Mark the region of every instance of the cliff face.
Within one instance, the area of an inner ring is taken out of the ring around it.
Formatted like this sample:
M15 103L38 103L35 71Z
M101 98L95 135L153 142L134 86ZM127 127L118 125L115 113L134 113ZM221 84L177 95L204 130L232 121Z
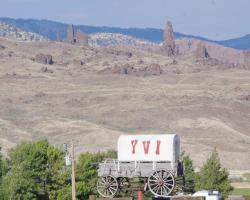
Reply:
M10 40L25 41L47 41L48 39L38 34L24 31L12 25L8 24L7 24L0 22L0 37L2 37Z

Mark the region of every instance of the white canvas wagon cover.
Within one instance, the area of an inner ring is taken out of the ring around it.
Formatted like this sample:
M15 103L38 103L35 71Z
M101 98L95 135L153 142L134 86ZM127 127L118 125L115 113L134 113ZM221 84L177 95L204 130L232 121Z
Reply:
M164 134L160 135L121 135L118 140L118 161L122 161L126 162L133 161L160 161L176 163L179 159L180 153L180 139L179 135L175 134Z

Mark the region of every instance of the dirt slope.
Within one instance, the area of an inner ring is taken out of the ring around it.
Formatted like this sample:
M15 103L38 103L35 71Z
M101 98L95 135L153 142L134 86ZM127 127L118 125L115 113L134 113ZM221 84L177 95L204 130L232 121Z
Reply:
M200 166L214 147L218 148L223 165L231 169L245 170L250 168L250 71L242 68L226 68L219 65L212 67L206 64L202 65L194 61L191 57L169 58L160 53L126 48L96 48L50 42L30 43L14 42L0 39L0 44L5 47L0 49L0 145L6 150L23 140L32 140L40 138L47 138L53 143L59 146L71 139L76 140L76 149L78 154L84 151L95 151L116 148L116 140L120 134L143 134L180 133L182 141L182 147L194 160L196 166ZM163 72L160 76L139 76L109 73L101 74L100 70L117 65L129 64L137 68L148 66L153 63L159 64ZM52 54L54 65L45 65L32 61L37 53ZM46 67L51 70L44 72L41 67Z

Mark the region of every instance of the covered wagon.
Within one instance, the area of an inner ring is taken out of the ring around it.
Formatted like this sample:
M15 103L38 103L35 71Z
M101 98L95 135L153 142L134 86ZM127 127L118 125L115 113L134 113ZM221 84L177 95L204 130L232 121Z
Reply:
M155 196L165 197L170 196L176 185L175 180L177 176L183 176L183 168L182 163L180 160L180 137L176 134L163 134L161 135L121 135L118 140L118 156L117 160L112 160L108 159L99 164L98 171L97 192L104 197L112 197L116 195L119 190L124 186L124 181L129 182L130 179L137 177L145 181L144 189L145 191L149 190Z

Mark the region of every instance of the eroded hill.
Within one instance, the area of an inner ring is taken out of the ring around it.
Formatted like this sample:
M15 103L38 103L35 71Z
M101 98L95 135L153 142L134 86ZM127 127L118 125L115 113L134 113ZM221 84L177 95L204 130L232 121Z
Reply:
M0 39L0 143L5 151L23 140L32 140L40 138L48 138L53 144L60 145L72 139L76 142L76 150L78 154L83 151L95 151L116 148L116 140L120 134L141 134L180 133L182 140L182 147L194 160L196 166L200 166L212 149L216 147L220 154L223 165L231 169L243 170L250 168L250 123L250 73L248 64L242 63L225 62L211 56L211 47L207 47L210 57L196 58L195 53L195 46L200 43L192 42L193 50L180 56L172 57L166 56L159 46L149 49L138 49L121 46L93 47L86 47L59 42L17 42ZM53 60L52 65L45 65L35 59L38 54L51 55ZM177 44L183 42L177 40ZM186 40L185 45L190 43Z

